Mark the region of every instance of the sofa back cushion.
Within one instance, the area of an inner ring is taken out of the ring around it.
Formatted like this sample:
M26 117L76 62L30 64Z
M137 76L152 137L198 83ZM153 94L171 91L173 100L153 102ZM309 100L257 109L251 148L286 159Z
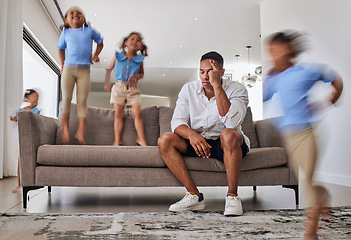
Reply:
M247 109L246 115L243 121L242 125L242 129L244 133L250 140L250 147L253 148L258 148L259 146L255 129L252 118L252 114L251 109L249 106Z
M112 145L114 141L114 109L88 107L88 112L86 126L86 141L88 145ZM156 146L159 135L159 115L157 107L147 107L142 110L143 120L147 144L151 146ZM132 111L125 111L122 135L121 137L122 145L129 146L133 146L137 145L136 141L136 132L133 118L132 117ZM78 140L74 136L78 127L78 121L76 104L71 104L70 120L69 121L70 145L75 145L79 144ZM59 119L56 141L57 144L61 144L62 126L61 116Z
M162 106L160 106L159 109L159 115L160 131L160 135L164 134L166 132L171 132L171 122L174 110L174 108Z
M252 118L252 114L250 106L249 108L248 106L246 115L242 124L242 129L244 133L250 140L250 146L251 148L255 148L259 147L259 146ZM167 107L159 107L159 111L160 117L159 115L160 131L160 135L161 135L166 132L171 132L171 121L174 110L173 108Z

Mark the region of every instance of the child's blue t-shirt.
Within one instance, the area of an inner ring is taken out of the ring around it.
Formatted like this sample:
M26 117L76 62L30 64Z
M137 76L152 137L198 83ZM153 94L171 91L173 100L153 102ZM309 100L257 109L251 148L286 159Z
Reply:
M129 79L132 74L139 73L141 64L143 61L145 57L145 55L137 55L129 59L125 56L125 52L123 51L121 52L116 52L115 57L116 57L115 70L115 78L116 80L125 81L129 81Z
M308 92L317 81L322 81L326 83L332 83L336 77L336 72L332 70L328 70L320 65L312 64L299 64L291 67L280 73L274 73L268 76L267 77L264 83L263 90L263 100L266 101L272 98L275 93L278 93L283 112L283 116L278 120L278 128L283 131L297 130L296 131L307 129L313 124L313 112L308 103Z
M33 108L30 110L28 110L34 113L39 114L40 114L40 110L36 107L34 108ZM24 110L21 108L16 111L16 116L18 116L18 113Z
M71 28L64 28L60 36L59 43L57 47L62 50L65 50L65 59L64 64L71 65L88 65L92 64L91 59L92 55L93 39L97 44L101 44L103 41L99 33L98 33L93 29L89 26L77 29Z

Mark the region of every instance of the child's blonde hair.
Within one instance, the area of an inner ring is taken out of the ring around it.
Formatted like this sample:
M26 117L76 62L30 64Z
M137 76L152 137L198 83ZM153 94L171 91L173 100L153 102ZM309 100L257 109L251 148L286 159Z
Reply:
M147 51L147 47L144 43L142 34L138 32L131 32L128 36L124 38L121 45L120 44L120 49L125 51L126 45L125 47L125 42L127 41L130 36L135 34L137 35L141 38L142 42L141 41L142 47L142 49L140 51L141 55L149 56L148 55Z

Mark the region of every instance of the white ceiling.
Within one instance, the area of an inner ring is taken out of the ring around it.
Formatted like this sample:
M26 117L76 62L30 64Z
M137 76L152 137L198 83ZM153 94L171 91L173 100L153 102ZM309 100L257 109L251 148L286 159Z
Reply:
M101 85L101 91L105 73L105 69L124 36L133 31L138 31L143 34L145 43L149 50L149 56L144 60L145 76L140 85L141 92L144 94L164 96L174 96L185 82L193 80L198 68L201 55L208 51L215 50L222 54L225 60L225 68L230 71L235 71L248 62L246 45L251 45L250 56L250 61L253 66L261 65L260 12L260 3L264 0L136 0L132 1L108 0L56 0L63 14L72 6L80 6L85 13L86 18L96 30L100 32L104 39L104 48L100 55L101 62L92 66L92 81L97 86ZM56 8L49 9L56 25L62 24ZM238 65L234 54L241 55ZM111 82L115 81L111 76Z

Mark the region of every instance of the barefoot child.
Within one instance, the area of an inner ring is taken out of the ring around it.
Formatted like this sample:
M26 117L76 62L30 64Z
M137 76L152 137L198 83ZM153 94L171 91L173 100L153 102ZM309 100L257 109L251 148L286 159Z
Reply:
M115 139L113 145L117 146L121 144L121 135L123 128L124 107L132 106L133 114L137 136L136 142L141 146L147 146L144 129L141 111L141 103L140 91L137 86L138 82L144 75L143 61L147 54L147 48L144 44L141 34L137 32L132 32L128 37L124 38L120 48L121 48L122 52L116 52L110 64L106 70L105 87L105 91L110 92L110 86L109 82L110 78L111 72L115 67L115 73L116 83L112 86L110 103L114 105L115 112L114 129Z
M41 111L37 108L39 96L37 92L35 90L31 89L27 89L25 92L24 97L24 101L28 103L28 106L21 108L16 111L16 115L12 116L10 114L10 120L14 122L17 122L17 117L19 112L22 111L30 111L34 113L39 114L40 112ZM20 173L19 156L18 159L18 165L17 174L18 184L16 188L11 191L14 193L16 193L21 188Z
M267 47L272 59L273 65L264 83L263 92L263 100L266 101L272 98L275 93L278 93L282 109L284 114L278 121L278 127L283 136L289 159L289 163L298 177L299 171L299 167L303 172L305 177L305 181L303 192L307 201L306 220L306 227L304 239L318 239L317 233L320 215L328 214L328 210L330 202L330 196L327 190L322 186L318 186L313 183L313 176L318 157L318 148L315 136L315 123L313 120L314 110L308 102L308 92L316 82L321 81L327 84L331 84L334 91L329 100L333 104L338 100L342 92L343 86L341 78L333 71L326 71L326 69L310 64L299 64L295 63L295 59L301 51L301 47L299 44L300 34L295 32L289 33L285 32L281 32L272 35L268 41Z
M87 24L83 11L79 7L73 6L65 13L64 27L59 40L58 51L62 67L61 69L62 79L62 122L63 126L62 141L63 144L69 144L69 122L70 106L72 98L74 86L76 85L77 93L77 108L79 125L75 136L80 144L86 144L85 137L85 132L87 112L87 99L90 89L90 65L94 62L99 62L99 57L98 56L103 47L103 40L98 33ZM93 40L98 44L94 55L92 52Z

